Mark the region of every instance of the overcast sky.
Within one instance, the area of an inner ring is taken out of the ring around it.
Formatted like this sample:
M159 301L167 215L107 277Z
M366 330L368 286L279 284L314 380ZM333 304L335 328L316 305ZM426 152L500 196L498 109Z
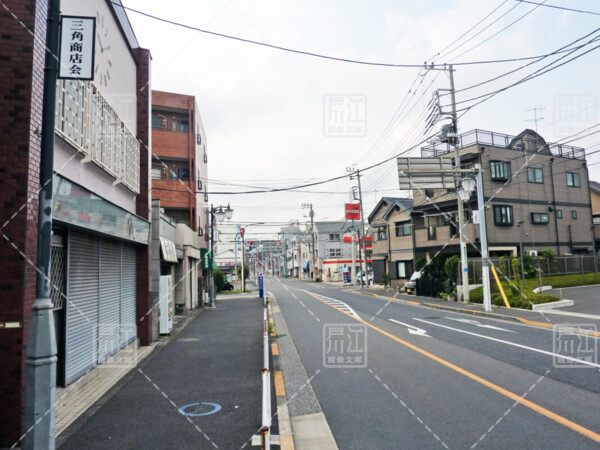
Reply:
M256 187L285 187L345 175L346 167L353 164L362 169L405 150L424 139L426 109L435 88L449 88L447 73L409 68L373 67L319 59L216 37L153 20L130 11L128 15L141 46L150 49L153 59L153 89L196 95L208 139L209 171L209 192L252 190ZM512 0L400 1L292 1L258 0L254 2L230 0L123 0L124 5L160 17L217 32L291 48L343 58L401 64L423 64L496 9L485 21L444 51L436 63L443 63L515 58L549 53L593 31L599 24L599 16L522 3ZM557 141L598 123L600 116L599 49L536 79L510 89L475 107L459 120L460 133L476 128L514 135L526 128L535 128L533 108L539 108L538 132L549 142ZM305 189L309 192L209 196L211 204L231 204L234 223L307 221L303 203L313 203L317 221L343 219L343 208L354 182L346 179ZM365 172L362 181L365 213L367 217L381 196L405 196L399 189L395 160ZM489 79L523 65L525 62L456 66L455 81L457 90ZM548 59L491 83L457 94L457 102L509 85L553 60ZM600 2L589 0L547 0L548 4L600 12ZM593 150L600 150L599 133L572 143ZM600 180L600 153L588 157L592 179ZM401 105L406 106L389 133L382 134ZM276 227L256 228L257 232L277 232ZM417 148L410 155L421 155Z

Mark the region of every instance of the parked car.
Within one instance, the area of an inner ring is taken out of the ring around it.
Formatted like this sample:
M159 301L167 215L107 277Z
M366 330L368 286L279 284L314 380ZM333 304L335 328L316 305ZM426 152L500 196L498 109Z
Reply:
M371 283L372 284L374 279L374 275L373 271L367 271L367 276L369 283ZM366 282L364 278L364 275L362 271L359 271L357 274L357 280L360 282Z
M226 281L223 286L223 291L229 291L234 290L234 288L233 284L227 281Z
M401 292L405 292L408 294L416 294L416 288L417 280L421 277L422 273L421 271L414 271L410 278L401 289Z

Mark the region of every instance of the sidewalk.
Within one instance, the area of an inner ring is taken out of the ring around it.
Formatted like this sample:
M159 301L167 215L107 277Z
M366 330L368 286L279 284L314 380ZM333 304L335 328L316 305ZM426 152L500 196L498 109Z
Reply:
M93 407L57 438L57 446L66 449L93 448L240 448L249 441L261 426L263 305L257 296L243 296L217 297L216 309L207 309L195 318L165 346L157 350L138 367L132 376L117 386L108 396Z

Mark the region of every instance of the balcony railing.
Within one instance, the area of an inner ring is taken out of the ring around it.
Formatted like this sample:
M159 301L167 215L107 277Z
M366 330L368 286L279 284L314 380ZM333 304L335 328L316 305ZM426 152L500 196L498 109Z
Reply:
M55 131L76 149L85 155L133 191L139 194L140 166L140 144L116 113L90 81L84 81L57 80L57 90Z
M514 136L477 129L458 136L458 145L459 149L465 148L474 145L485 145L518 151L522 151L525 149L510 144L516 136ZM585 160L585 150L580 147L551 143L547 143L541 148L545 151L555 156L573 159ZM448 153L455 150L450 144L438 142L421 148L421 157L437 157ZM536 148L540 147L540 142L535 140L519 139L519 142L524 142L528 148L530 143L532 148Z

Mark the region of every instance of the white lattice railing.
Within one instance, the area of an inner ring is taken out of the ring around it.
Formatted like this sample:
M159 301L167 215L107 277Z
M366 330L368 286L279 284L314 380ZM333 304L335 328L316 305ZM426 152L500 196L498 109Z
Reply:
M83 81L57 80L56 116L55 130L65 140L135 192L139 193L139 164L140 144L126 126L113 109L91 82Z

